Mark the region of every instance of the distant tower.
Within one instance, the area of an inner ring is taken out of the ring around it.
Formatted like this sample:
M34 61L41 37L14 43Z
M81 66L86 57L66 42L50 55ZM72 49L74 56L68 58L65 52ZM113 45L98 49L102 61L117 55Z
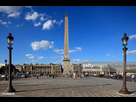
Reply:
M64 66L63 70L64 68L63 74L67 74L65 73L69 74L69 67L70 63L69 54L69 41L68 28L68 16L66 11L65 20L65 32L64 45L64 57L63 61L64 65L63 68Z

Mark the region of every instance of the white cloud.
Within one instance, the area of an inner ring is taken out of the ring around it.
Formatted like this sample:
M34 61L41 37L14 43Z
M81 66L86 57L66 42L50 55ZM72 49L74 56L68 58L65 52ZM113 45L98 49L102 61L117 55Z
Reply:
M51 44L55 43L53 42L52 40Z
M81 60L79 59L71 59L70 61L71 65L72 63L75 64L77 63L81 63Z
M34 59L36 57L32 54L28 54L24 55L31 59Z
M132 39L136 39L136 34L134 35L129 36L130 40Z
M136 50L131 50L133 51L128 51L126 52L127 56L129 54L135 54L136 52Z
M8 20L8 24L11 24L10 20L9 22Z
M12 17L16 18L19 17L19 16L21 12L12 12L14 13L10 13L8 16L8 17Z
M53 23L56 23L56 20L53 20Z
M136 50L131 50L133 51L127 51L126 53L127 55L131 54L135 54L136 52ZM124 55L124 53L121 54Z
M42 17L40 17L40 21L44 21L49 19L50 18L52 17L50 16L45 13L39 15Z
M10 27L6 24L11 24L11 22L10 21L6 22L5 22L1 20L0 19L0 23L7 26L8 27Z
M76 50L69 50L69 53L78 51Z
M38 12L33 11L35 12L32 13L28 12L27 13L25 17L26 20L36 20L39 15Z
M44 18L43 16L39 19L42 21L47 20L49 18Z
M6 25L8 23L6 22L2 22L4 21L0 20L0 23Z
M53 48L53 43L52 45L49 41L43 40L42 39L39 43L39 41L31 42L31 46L33 50L37 50L41 49L42 50L46 50L49 46L49 48Z
M32 60L32 62L38 62L38 60Z
M36 58L38 58L38 60L44 59L43 58L45 57L41 56Z
M64 49L55 49L52 51L60 54L64 54Z
M46 29L49 30L50 30L51 27L53 27L52 20L49 20L43 24L43 26L42 30Z
M22 7L23 6L0 6L0 12L6 13L10 14L8 13L17 12L22 8Z
M80 47L76 47L74 48L80 51L83 49Z
M82 60L80 59L72 59L71 58L70 63L76 64L81 63L86 63L91 62L91 59Z
M33 54L27 54L24 56L33 56Z
M45 29L50 30L50 28L54 26L53 24L55 24L62 25L60 24L64 21L62 20L61 19L58 23L56 20L50 20L46 21L43 25L42 31L43 30Z
M64 49L54 49L53 51L60 54L64 54ZM79 50L80 52L82 50L81 47L75 47L75 50L69 50L69 53L76 52Z
M50 57L53 58L60 58L61 57L61 58L65 56L54 56L56 57Z
M32 9L32 6L25 6L23 7L28 8Z
M37 22L39 23L35 23L34 26L38 26L41 25L41 22Z
M57 20L56 20L51 21L55 24L55 23L59 25L62 25L60 24L64 21L62 20L61 19L58 23Z
M62 20L61 19L58 23L60 26L63 21L64 20Z
M20 24L21 25L17 24L16 27L19 27L24 25L24 23Z
M107 56L110 56L110 54L107 54Z
M30 56L27 58L33 59L36 57L34 56Z

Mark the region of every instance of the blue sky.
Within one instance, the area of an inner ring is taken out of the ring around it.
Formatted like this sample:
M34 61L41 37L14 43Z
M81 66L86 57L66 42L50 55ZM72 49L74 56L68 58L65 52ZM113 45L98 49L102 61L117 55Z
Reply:
M12 62L13 64L34 63L44 63L48 64L52 62L53 63L59 63L63 64L64 48L64 26L65 16L66 10L68 14L69 32L69 57L72 63L79 63L85 61L89 61L90 58L92 62L93 61L109 61L114 62L119 61L123 61L123 52L122 48L123 48L121 39L125 32L130 39L129 39L127 47L128 47L127 56L127 61L132 61L136 62L136 6L15 6L17 7L11 6L0 6L0 36L1 34L0 41L0 64L4 63L4 60L9 58L9 51L7 48L8 46L6 37L7 37L9 33L12 33L13 38L14 36L12 55Z

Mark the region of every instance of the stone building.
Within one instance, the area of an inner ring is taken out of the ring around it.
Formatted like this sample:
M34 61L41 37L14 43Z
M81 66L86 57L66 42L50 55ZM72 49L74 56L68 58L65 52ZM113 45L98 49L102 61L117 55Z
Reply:
M62 65L60 64L55 64L52 63L48 64L23 64L23 68L24 72L28 73L31 74L29 73L37 74L41 73L45 74L50 73L51 74L55 73L60 74L62 73Z
M82 72L82 65L80 64L72 64L70 70L71 73L75 73L74 72L78 74Z
M24 71L23 70L23 66L22 66L18 64L19 65L15 65L15 69L16 69L20 72Z
M123 75L123 65L110 65L110 68L111 74L114 73ZM134 70L132 69L136 70L136 64L127 64L126 66L126 70ZM128 72L127 75L129 75ZM130 72L130 74L131 74L131 73Z
M88 73L89 75L98 74L105 74L110 73L110 66L105 64L90 64L90 66L84 66L84 64L72 64L70 70L71 73L75 73L74 72L78 74L81 73Z

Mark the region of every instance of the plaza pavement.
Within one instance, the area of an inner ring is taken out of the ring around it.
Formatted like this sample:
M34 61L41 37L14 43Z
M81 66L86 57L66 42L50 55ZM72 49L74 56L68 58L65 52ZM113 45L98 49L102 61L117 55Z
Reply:
M123 95L118 93L118 91L122 88L122 84L123 82L118 80L106 79L94 77L82 78L83 79L76 78L76 80L75 80L71 78L58 77L54 79L46 77L47 76L43 76L38 79L36 77L32 78L21 79L13 80L13 86L16 90L18 92L12 93L5 93L5 91L8 86L8 81L0 81L0 97L136 97L136 82L132 83L133 82L127 82L127 87L131 94L127 95Z

